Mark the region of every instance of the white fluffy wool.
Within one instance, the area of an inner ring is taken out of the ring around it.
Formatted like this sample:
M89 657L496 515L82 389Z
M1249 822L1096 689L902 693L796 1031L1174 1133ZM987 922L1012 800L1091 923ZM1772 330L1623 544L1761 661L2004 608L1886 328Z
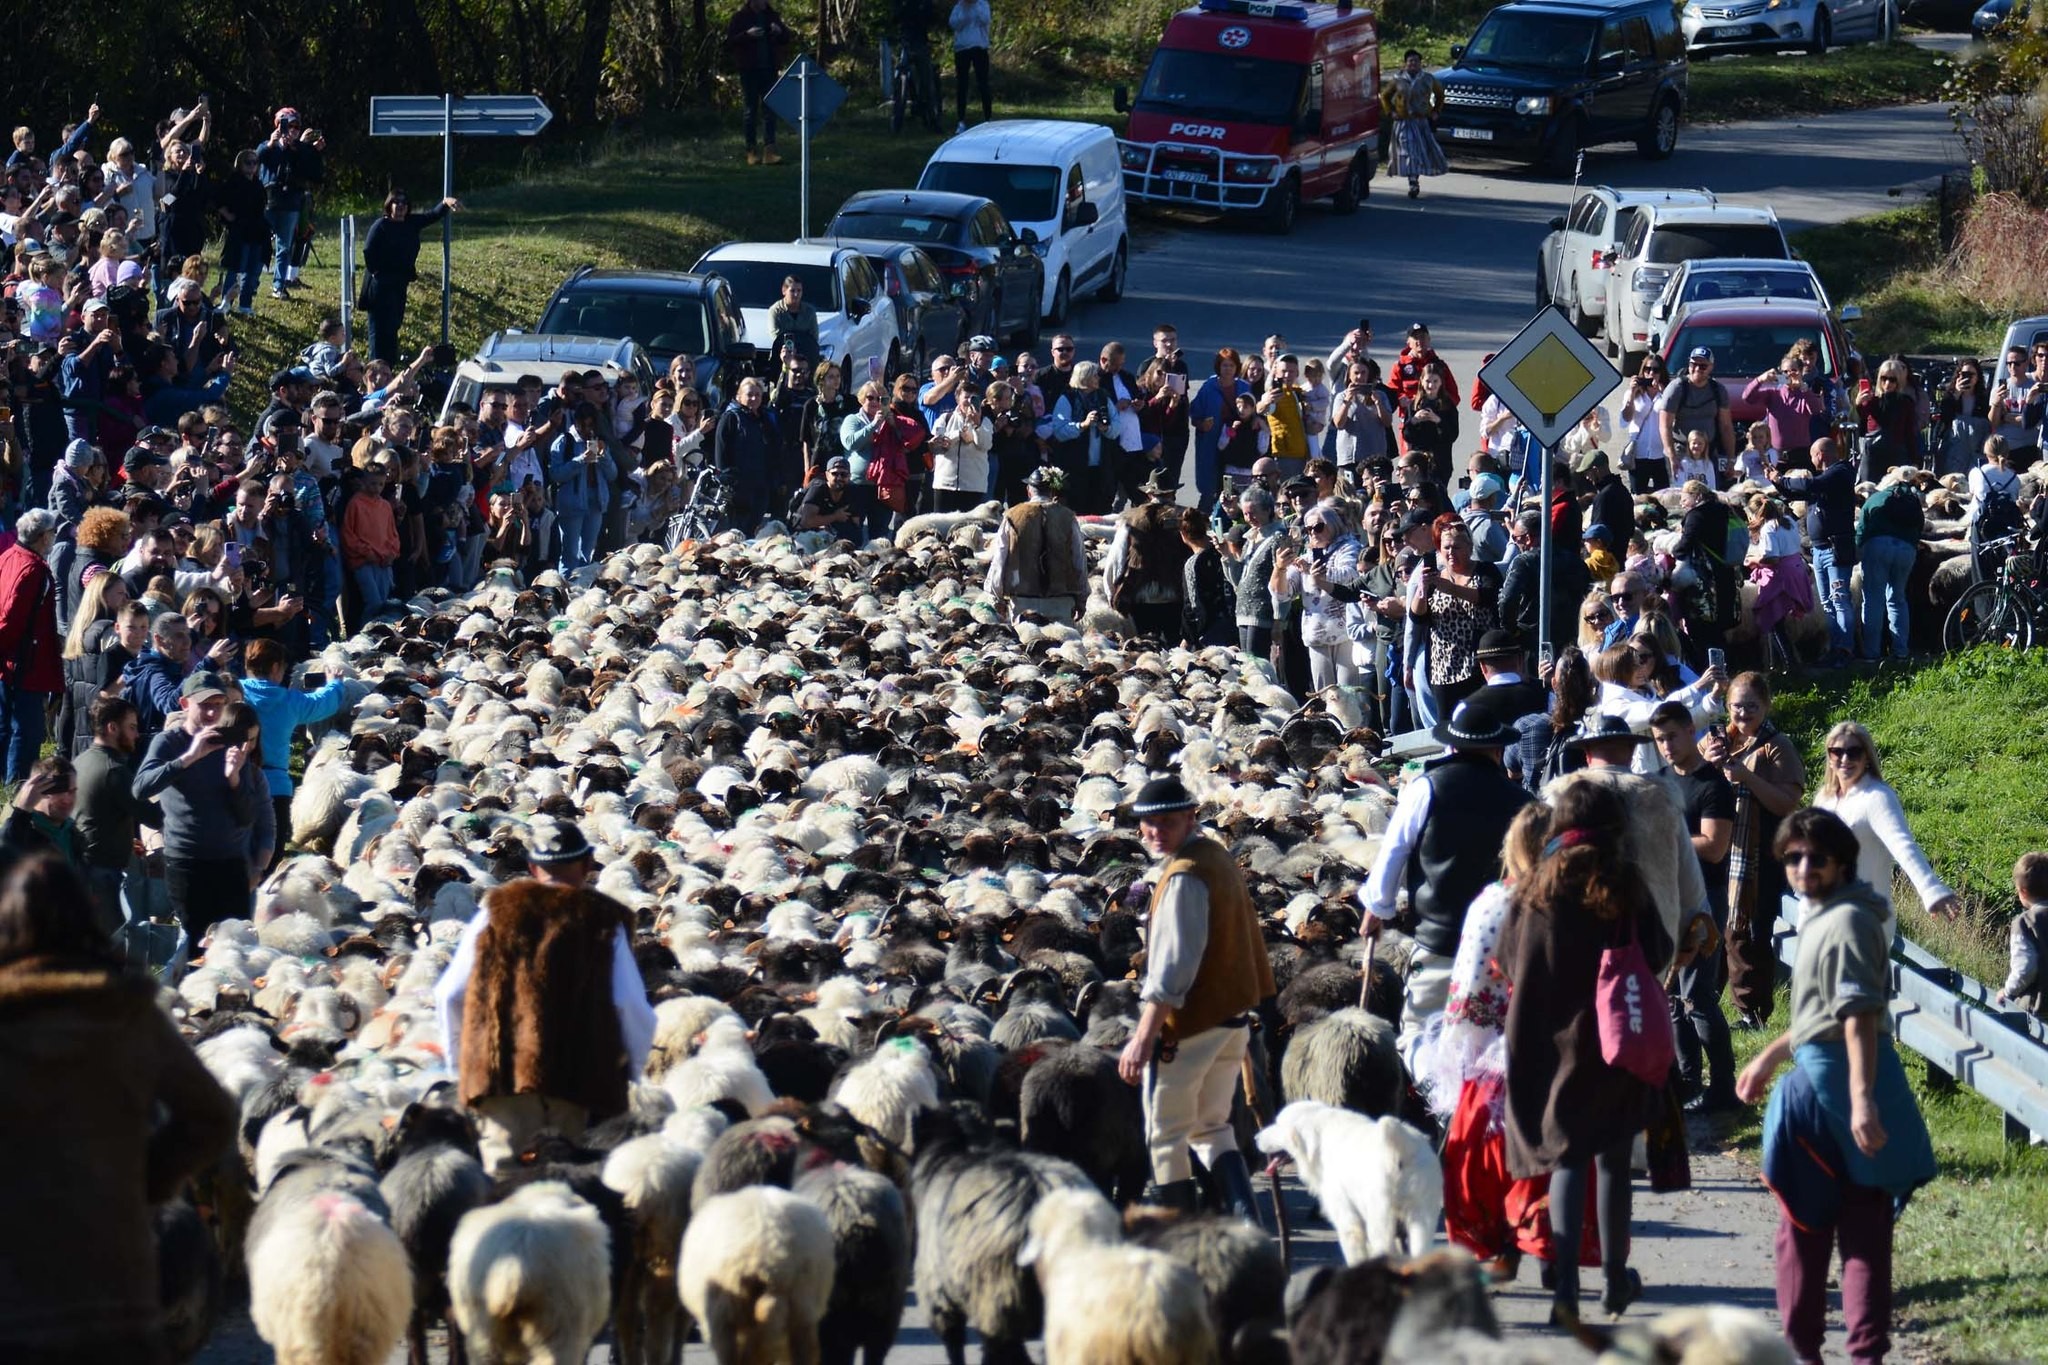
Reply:
M561 1182L543 1181L522 1187L500 1202L465 1213L450 1244L448 1278L451 1313L473 1354L484 1360L582 1361L611 1311L610 1233L596 1211Z
M813 770L810 779L801 789L814 799L844 796L869 801L883 794L888 787L889 773L874 759L866 755L846 755L822 764Z
M659 1081L680 1110L728 1099L738 1102L752 1115L762 1112L775 1100L772 1089L757 1064L740 1018L730 1014L714 1018L703 1030L693 1055L669 1067Z
M911 1124L917 1110L939 1106L937 1074L924 1047L914 1039L903 1038L887 1041L863 1061L844 1073L832 1089L832 1098L907 1154L913 1151Z
M262 944L285 955L302 958L315 958L321 956L333 941L332 931L322 921L307 914L293 912L281 915L262 924L258 929Z
M247 1256L251 1318L259 1336L274 1349L278 1365L382 1365L402 1336L413 1305L413 1278L406 1251L390 1228L356 1198L336 1190L311 1195L272 1224L260 1243L250 1243Z
M268 1033L256 1026L241 1026L216 1035L197 1045L195 1051L202 1063L239 1106L249 1095L283 1070L282 1058Z

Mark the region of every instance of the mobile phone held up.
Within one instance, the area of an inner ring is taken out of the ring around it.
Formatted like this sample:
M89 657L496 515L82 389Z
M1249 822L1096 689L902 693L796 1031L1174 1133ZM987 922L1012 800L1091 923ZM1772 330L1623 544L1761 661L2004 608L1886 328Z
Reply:
M1725 672L1726 664L1726 657L1725 650L1716 647L1707 649L1707 660L1710 671L1718 669Z

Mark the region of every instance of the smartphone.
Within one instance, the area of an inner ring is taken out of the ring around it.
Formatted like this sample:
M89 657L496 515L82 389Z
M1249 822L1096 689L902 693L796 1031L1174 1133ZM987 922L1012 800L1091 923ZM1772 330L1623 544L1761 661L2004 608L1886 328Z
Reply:
M1554 646L1549 642L1544 642L1540 648L1538 658L1540 671L1548 671L1554 666Z
M1725 649L1717 648L1709 648L1707 652L1707 661L1709 665L1709 670L1720 669L1725 671L1726 663Z
M879 357L869 356L866 361L868 380L879 382L882 376L881 363Z
M308 670L303 677L303 686L309 690L315 690L326 685L328 679L324 671L316 670Z
M1457 487L1462 490L1469 490L1471 483L1471 478L1468 476L1461 476L1457 481Z
M229 569L240 569L242 560L242 549L238 541L230 540L223 546L223 561Z
M247 743L251 733L250 727L246 721L240 724L223 724L218 728L223 744L231 746Z
M1185 394L1187 390L1187 376L1178 373L1170 372L1165 377L1167 389L1176 394Z

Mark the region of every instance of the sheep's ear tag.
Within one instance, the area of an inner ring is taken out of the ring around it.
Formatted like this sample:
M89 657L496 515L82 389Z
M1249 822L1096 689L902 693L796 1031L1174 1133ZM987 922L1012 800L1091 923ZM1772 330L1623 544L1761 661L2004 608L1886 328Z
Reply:
M395 1130L398 1122L398 1115L386 1113L382 1118L381 1122L384 1129L389 1130Z
M1126 973L1124 980L1138 980L1138 973L1134 970L1133 970Z
M1014 941L1014 933L1004 933L1001 937L1001 941L1007 943Z

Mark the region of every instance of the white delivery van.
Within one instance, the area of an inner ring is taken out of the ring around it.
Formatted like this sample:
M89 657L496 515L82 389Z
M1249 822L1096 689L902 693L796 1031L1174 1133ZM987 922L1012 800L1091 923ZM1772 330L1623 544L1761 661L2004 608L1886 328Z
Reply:
M1128 272L1129 249L1123 181L1118 142L1110 128L1091 123L1049 120L1000 120L979 125L948 140L933 152L917 188L983 196L998 204L1016 232L1045 263L1042 315L1048 325L1063 325L1075 296L1090 291L1106 302L1122 297Z

